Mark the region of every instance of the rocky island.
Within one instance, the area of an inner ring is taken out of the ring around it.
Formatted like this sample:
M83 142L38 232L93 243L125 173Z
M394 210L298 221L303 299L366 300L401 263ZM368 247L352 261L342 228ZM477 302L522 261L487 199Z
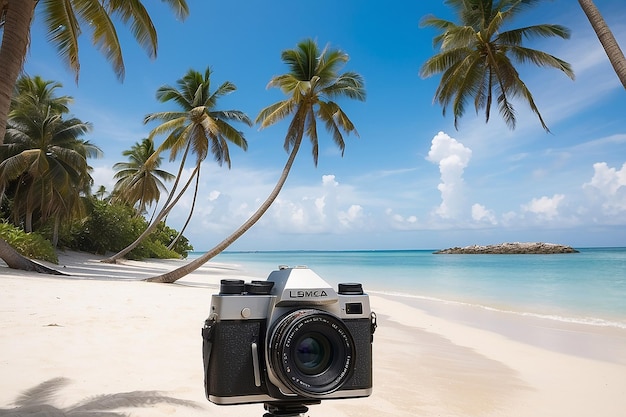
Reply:
M525 243L516 242L512 243L504 243L484 246L480 245L474 245L463 247L457 247L445 249L434 252L434 254L551 254L578 253L579 251L569 246L550 243L536 242L529 242Z

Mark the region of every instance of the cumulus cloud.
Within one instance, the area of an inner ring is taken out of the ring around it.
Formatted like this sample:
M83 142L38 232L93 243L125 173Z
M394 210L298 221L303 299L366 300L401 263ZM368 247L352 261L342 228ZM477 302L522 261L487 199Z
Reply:
M365 217L364 209L362 205L347 201L349 193L345 193L334 175L323 175L318 186L299 189L291 189L289 195L283 194L278 198L267 213L267 218L276 230L294 233L327 233L340 232L363 224Z
M426 159L431 162L439 165L441 177L441 182L438 186L441 196L442 201L438 208L434 211L443 219L456 218L462 214L465 208L465 186L463 178L464 170L468 165L472 155L472 151L456 140L443 132L439 132L432 140L430 150Z
M594 174L590 182L583 184L583 188L590 196L593 202L598 204L603 214L608 215L612 215L626 211L626 162L619 170L608 166L605 162L593 164Z
M522 211L534 214L539 218L550 220L556 218L559 214L559 206L566 197L562 194L556 194L552 197L544 196L540 198L533 198L529 203L522 205Z
M477 222L490 224L495 225L498 223L495 214L490 210L486 209L486 207L480 204L473 204L472 207L472 219Z

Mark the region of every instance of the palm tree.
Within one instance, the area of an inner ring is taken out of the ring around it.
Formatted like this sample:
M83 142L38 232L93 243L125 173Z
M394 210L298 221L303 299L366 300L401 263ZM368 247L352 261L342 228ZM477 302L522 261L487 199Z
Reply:
M153 142L146 138L132 146L130 150L125 150L122 154L128 158L129 162L120 162L113 165L113 169L117 171L113 178L118 180L115 185L113 200L126 203L132 206L137 205L137 209L139 213L144 213L148 205L158 202L162 191L166 190L164 182L173 180L175 176L168 172L159 168L162 162L162 157L151 158L155 151Z
M100 185L94 195L97 199L103 201L108 192L107 191L105 186L104 185Z
M570 36L569 30L563 26L551 24L543 24L508 30L503 30L503 26L508 23L527 7L536 3L540 0L448 0L444 2L454 8L460 21L460 25L428 15L421 22L422 26L432 27L442 32L434 38L434 44L440 46L441 52L427 60L420 70L420 75L425 78L442 72L442 77L433 99L443 106L443 115L450 104L454 115L454 125L458 130L458 119L464 114L467 101L473 98L476 111L485 110L486 123L489 121L491 107L495 94L500 114L511 129L515 129L516 121L515 111L511 100L519 96L527 102L545 130L549 130L540 113L529 89L521 79L513 63L531 63L544 67L552 67L560 70L573 80L574 74L569 63L544 52L522 46L522 40L537 37L558 37L566 39Z
M146 163L151 164L163 151L170 150L170 161L175 160L181 151L183 153L178 173L171 192L163 208L150 225L132 244L116 254L101 261L112 264L129 252L156 228L158 224L174 206L200 171L201 164L210 153L219 165L226 163L230 169L231 164L229 148L229 142L247 151L247 142L242 132L235 129L229 122L242 122L251 127L252 122L246 114L238 110L220 110L216 108L220 98L236 90L236 86L227 80L211 93L211 71L208 67L203 74L194 70L189 70L177 83L177 87L166 85L157 89L157 99L162 102L174 101L182 110L153 113L146 116L145 123L153 121L163 122L151 131L149 138L151 140L158 134L167 134L166 138ZM196 155L195 167L193 173L175 199L172 198L182 176L189 151Z
M353 124L344 112L334 100L343 97L364 101L366 96L362 77L354 72L338 72L348 60L348 55L340 50L325 48L320 51L315 41L308 39L299 43L295 49L282 51L282 60L289 68L289 72L272 78L268 87L279 87L289 97L261 110L255 122L261 122L261 128L265 128L290 116L292 117L285 139L284 148L290 154L278 182L266 200L248 220L234 232L211 250L187 264L177 269L146 280L153 282L172 283L195 270L228 247L256 223L269 208L279 194L286 180L302 142L303 137L307 136L311 140L313 161L317 165L319 149L317 127L318 119L324 124L332 139L343 154L345 144L342 132L358 134Z
M580 5L587 17L606 53L618 77L626 90L626 59L616 40L601 14L592 0L579 0Z
M41 222L45 222L48 218L55 218L55 232L61 220L80 210L80 195L86 193L91 185L90 166L86 163L89 157L99 156L101 152L99 148L78 138L91 130L91 125L74 118L66 119L54 109L62 108L55 100L53 90L61 84L41 81L39 84L53 86L49 89L39 89L45 98L35 99L29 86L36 85L21 81L17 85L27 87L23 92L18 90L6 133L6 143L1 146L3 159L0 163L0 190L4 190L11 183L15 184L13 195L13 216L17 224L23 219L25 231L29 232L33 230L33 214L38 213ZM61 96L60 102L70 102L69 98ZM56 233L53 238L53 244L56 239Z
M121 50L114 23L111 17L116 17L125 24L129 24L136 39L147 51L150 57L156 57L157 45L157 34L153 24L141 1L85 0L68 0L64 1L52 0L1 0L0 5L0 25L2 29L2 41L0 45L0 145L4 140L4 136L13 88L22 68L28 49L32 19L37 5L41 6L51 40L58 48L60 56L67 62L78 78L80 66L78 56L78 38L81 32L81 26L91 29L93 42L113 65L114 71L121 80L124 76L124 67ZM11 268L31 270L37 269L30 260L21 257L4 242L0 242L0 256ZM186 0L161 0L167 3L180 20L186 18L189 12Z

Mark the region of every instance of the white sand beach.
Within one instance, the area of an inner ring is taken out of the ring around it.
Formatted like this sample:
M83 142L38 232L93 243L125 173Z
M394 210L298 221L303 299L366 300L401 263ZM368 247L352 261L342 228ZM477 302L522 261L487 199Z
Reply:
M138 280L172 268L184 261L124 262L123 266L102 264L93 254L61 253L57 268L71 276L53 276L0 268L0 416L81 416L79 405L97 398L103 407L115 403L114 415L147 416L262 416L263 405L219 406L209 403L204 396L200 330L208 313L210 297L223 277L244 277L235 265L210 263L175 284L146 283ZM623 417L626 412L626 330L569 324L554 321L475 310L470 307L373 294L371 298L372 309L376 311L379 325L374 337L374 394L366 399L326 400L309 408L308 416L502 416ZM34 407L16 407L28 403ZM30 398L19 397L30 392Z

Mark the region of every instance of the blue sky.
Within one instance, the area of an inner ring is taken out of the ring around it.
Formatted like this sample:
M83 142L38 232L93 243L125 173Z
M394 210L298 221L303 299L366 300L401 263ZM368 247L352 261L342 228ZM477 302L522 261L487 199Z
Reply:
M301 149L284 190L265 217L229 249L236 250L282 250L427 249L511 241L544 241L578 246L626 246L626 94L577 2L566 0L546 1L520 15L512 27L543 23L559 23L572 29L571 40L549 39L526 44L555 55L571 63L577 76L574 82L557 70L523 67L519 69L551 131L548 135L524 103L515 103L519 122L514 132L505 127L495 109L488 124L470 108L455 131L452 118L431 102L440 77L423 79L417 74L423 62L436 52L431 44L435 31L418 27L420 19L428 14L455 19L441 1L369 1L357 0L304 2L283 0L270 2L189 0L190 16L185 22L177 21L162 2L146 2L159 34L158 58L151 61L122 26L119 30L126 67L126 79L120 84L109 65L83 35L80 46L81 73L78 84L46 40L40 18L36 17L25 72L64 84L60 93L75 97L71 113L95 126L88 139L103 149L105 157L90 161L96 186L114 187L112 164L125 160L121 152L146 137L153 126L142 124L146 114L175 108L155 101L155 92L163 84L173 84L191 68L201 71L211 66L214 86L229 80L239 88L218 107L243 110L254 120L260 109L283 98L281 91L265 89L272 76L287 72L279 54L307 37L343 50L351 56L345 70L356 71L365 78L367 102L340 102L360 134L348 136L343 159L325 132L320 132L319 164L314 166L308 141ZM264 201L277 180L288 156L282 147L287 124L279 124L262 130L240 126L250 144L247 153L231 147L232 168L220 167L210 159L203 164L198 204L186 235L197 250L208 250L239 226ZM623 0L595 0L622 48L626 50L626 9ZM192 200L189 194L170 215L167 222L176 229L182 225ZM177 163L163 166L176 173Z

